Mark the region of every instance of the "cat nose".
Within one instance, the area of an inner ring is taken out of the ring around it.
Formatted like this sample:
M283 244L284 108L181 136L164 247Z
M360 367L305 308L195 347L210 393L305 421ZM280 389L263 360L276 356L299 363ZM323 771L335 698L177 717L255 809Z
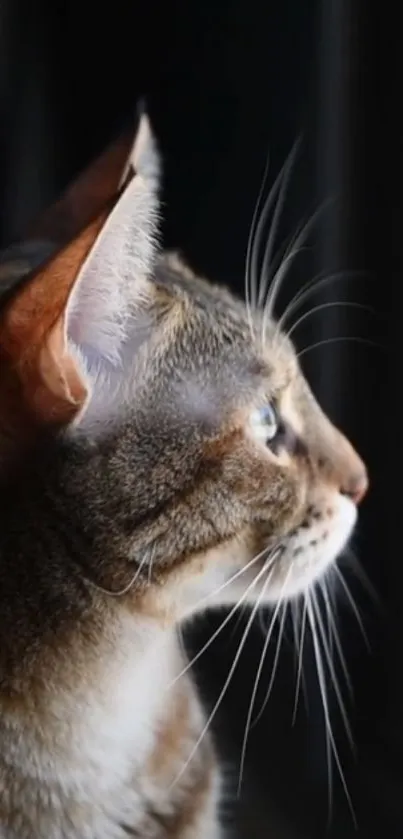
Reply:
M350 477L344 486L341 487L341 493L349 498L358 506L361 502L366 494L368 489L369 483L367 472L363 469Z

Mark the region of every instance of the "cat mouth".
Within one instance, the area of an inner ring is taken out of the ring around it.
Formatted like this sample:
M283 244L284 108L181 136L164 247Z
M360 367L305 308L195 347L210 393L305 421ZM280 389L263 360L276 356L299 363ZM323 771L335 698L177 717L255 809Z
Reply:
M307 590L321 578L344 550L352 534L357 518L357 507L351 500L338 493L331 503L323 504L314 504L309 507L301 523L292 529L271 552L269 571L270 581L267 594L270 600L288 599L296 596Z

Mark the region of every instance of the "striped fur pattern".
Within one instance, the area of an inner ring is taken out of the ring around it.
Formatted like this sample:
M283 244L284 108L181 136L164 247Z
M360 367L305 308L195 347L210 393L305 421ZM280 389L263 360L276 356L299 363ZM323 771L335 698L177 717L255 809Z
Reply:
M225 604L271 602L296 597L329 569L350 536L366 484L365 468L350 444L322 412L303 377L290 341L278 328L225 291L192 274L175 255L159 254L157 237L159 163L154 143L144 119L132 153L129 181L112 210L101 212L79 235L4 297L0 311L0 782L0 839L223 839L219 813L223 779L201 705L176 636L178 625L203 609Z

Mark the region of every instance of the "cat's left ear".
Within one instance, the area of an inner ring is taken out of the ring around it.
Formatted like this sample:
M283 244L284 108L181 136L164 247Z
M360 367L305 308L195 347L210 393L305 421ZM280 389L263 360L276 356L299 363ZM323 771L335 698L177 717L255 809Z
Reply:
M100 371L119 367L124 344L136 328L136 317L152 294L152 284L149 279L155 256L157 220L157 196L159 161L147 116L143 115L124 177L128 183L110 214L103 213L41 270L17 289L0 313L0 400L4 400L3 384L7 378L7 397L12 399L12 410L33 416L39 424L68 423L81 412L90 398L94 383Z

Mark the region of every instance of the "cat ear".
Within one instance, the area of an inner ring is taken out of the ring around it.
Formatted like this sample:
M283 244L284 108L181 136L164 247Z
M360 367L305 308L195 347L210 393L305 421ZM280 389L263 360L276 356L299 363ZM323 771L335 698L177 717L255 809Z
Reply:
M41 424L69 422L82 412L89 400L94 383L100 372L119 367L124 346L135 328L136 315L153 293L149 276L154 262L156 225L158 158L147 118L142 116L125 177L129 181L111 212L104 212L27 282L18 287L0 314L0 391L2 374L7 370L7 383L14 377L13 396L13 410L18 410L18 403ZM16 380L18 385L19 402L15 404Z
M87 364L96 368L106 362L112 365L118 365L123 345L128 336L128 330L134 314L151 292L149 276L153 264L156 246L157 212L157 199L159 163L155 144L147 116L142 115L131 154L123 175L123 181L126 185L116 205L110 214L79 273L69 300L66 315L66 328L69 341L80 350Z
M142 103L139 110L140 113L139 124L134 143L127 160L126 165L121 178L120 187L136 172L146 179L150 182L158 185L161 174L160 158L158 152L156 142L152 132L149 120L144 109L144 105Z

